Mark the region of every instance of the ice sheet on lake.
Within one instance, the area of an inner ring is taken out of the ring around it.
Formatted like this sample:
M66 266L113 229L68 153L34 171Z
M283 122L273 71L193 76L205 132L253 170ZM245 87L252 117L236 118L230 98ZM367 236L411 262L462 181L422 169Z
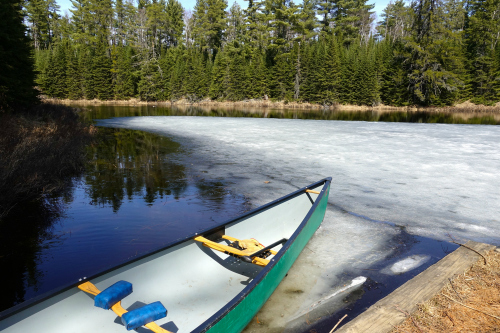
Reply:
M293 269L259 315L259 320L266 321L266 330L284 327L287 317L291 317L301 305L325 297L339 281L340 272L349 267L366 267L387 257L391 249L384 245L400 230L396 226L405 226L410 233L449 241L448 234L456 238L468 239L500 245L500 127L493 126L323 121L239 118L183 117L142 117L137 118L121 118L99 121L99 125L143 130L178 137L192 147L191 162L199 171L207 172L210 177L228 180L233 191L247 196L256 207L327 176L333 177L328 209L323 223L296 263L301 269ZM291 299L288 290L297 290L298 286L305 293L296 293ZM280 303L280 294L287 296L287 307Z
M382 270L381 272L385 274L401 274L417 268L422 265L430 259L430 256L426 255L413 255L397 262Z

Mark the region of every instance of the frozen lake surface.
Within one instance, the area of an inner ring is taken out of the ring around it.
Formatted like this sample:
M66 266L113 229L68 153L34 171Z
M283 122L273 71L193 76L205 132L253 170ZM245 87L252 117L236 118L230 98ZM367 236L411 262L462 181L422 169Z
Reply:
M307 307L351 282L357 275L346 275L345 272L368 272L375 267L393 267L394 252L413 245L401 240L401 233L439 240L450 241L450 236L459 241L474 240L500 246L500 126L391 123L239 118L184 117L132 117L99 120L97 125L142 130L176 137L181 143L191 147L190 163L199 171L208 173L211 178L219 178L228 183L231 191L245 195L254 207L261 205L325 177L331 176L333 181L325 220L286 278L258 316L265 325L250 324L248 331L263 331L303 330L298 323L290 324L289 319L307 311ZM408 252L402 259L412 255L413 259L428 256L423 246L418 251ZM413 266L408 261L399 265Z

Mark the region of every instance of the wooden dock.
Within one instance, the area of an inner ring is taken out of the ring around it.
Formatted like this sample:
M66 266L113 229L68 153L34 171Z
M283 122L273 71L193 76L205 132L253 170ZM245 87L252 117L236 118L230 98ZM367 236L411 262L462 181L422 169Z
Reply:
M379 301L357 317L336 331L338 333L360 333L364 332L375 333L385 333L389 332L397 325L401 324L406 318L405 312L410 314L417 310L418 304L429 300L457 275L464 273L474 263L482 257L474 251L484 254L489 251L495 249L495 246L487 244L470 241L460 247L421 273L398 288L393 292Z

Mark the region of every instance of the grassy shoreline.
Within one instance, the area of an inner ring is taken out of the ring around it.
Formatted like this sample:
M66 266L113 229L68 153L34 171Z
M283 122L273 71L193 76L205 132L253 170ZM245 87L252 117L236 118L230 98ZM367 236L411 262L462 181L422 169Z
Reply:
M138 99L120 100L83 100L56 99L54 98L43 98L44 103L69 105L73 104L86 105L118 105L127 106L146 105L169 106L193 106L223 108L259 108L282 109L313 110L356 111L386 111L391 112L395 111L408 112L417 112L419 111L432 112L471 113L489 113L500 114L500 102L493 106L479 105L474 104L468 101L453 106L441 107L437 107L429 106L425 107L409 106L400 107L383 105L373 106L344 105L340 104L330 105L325 105L308 103L262 100L248 100L232 102L226 101L213 101L208 99L196 102L191 102L186 99L182 99L175 101L158 101L152 102L142 101Z
M85 159L84 147L90 142L95 130L94 126L83 124L75 109L62 105L40 104L24 110L0 115L0 222L14 206L21 202L46 198L54 192L62 189L69 180L83 170Z
M413 332L417 333L430 332L499 332L500 308L498 304L500 300L500 252L498 248L491 251L477 261L471 268L455 278L430 300L419 305L418 310L411 314L407 314L407 319L401 324L395 327L390 333Z

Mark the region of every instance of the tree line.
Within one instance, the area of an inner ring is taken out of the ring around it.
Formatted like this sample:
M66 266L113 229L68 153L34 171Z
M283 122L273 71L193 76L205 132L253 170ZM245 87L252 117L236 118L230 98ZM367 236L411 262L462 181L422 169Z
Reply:
M140 0L136 3L126 0L72 0L71 14L61 16L55 0L26 0L24 7L25 21L35 54L36 83L45 95L58 98L107 100L137 98L148 101L187 99L194 102L203 99L235 101L260 98L328 104L385 105L448 105L467 100L480 104L494 104L500 99L500 0L415 0L409 3L399 0L389 3L376 23L372 5L365 0L304 0L299 5L290 0L248 0L248 7L244 10L235 2L229 9L226 0L198 0L193 11L185 10L177 0Z

